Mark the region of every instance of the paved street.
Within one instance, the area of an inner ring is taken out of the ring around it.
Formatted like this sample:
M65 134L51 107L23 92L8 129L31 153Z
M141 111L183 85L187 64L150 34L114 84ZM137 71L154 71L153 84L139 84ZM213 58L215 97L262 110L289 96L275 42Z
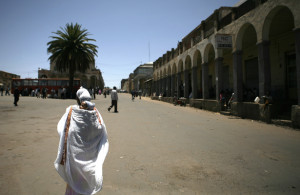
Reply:
M115 194L119 195L130 194L300 194L300 132L286 127L280 127L255 121L242 119L187 107L181 107L157 101L153 101L148 98L136 99L133 103L129 94L119 94L119 113L108 112L107 108L110 103L110 97L97 96L96 106L102 115L107 127L110 145L109 153L104 164L104 180L103 189L99 194ZM56 126L68 105L75 104L75 100L39 99L31 97L20 97L19 106L14 108L13 97L0 96L0 194L48 195L55 195L64 194L65 184L55 171L53 164L57 154L58 138Z

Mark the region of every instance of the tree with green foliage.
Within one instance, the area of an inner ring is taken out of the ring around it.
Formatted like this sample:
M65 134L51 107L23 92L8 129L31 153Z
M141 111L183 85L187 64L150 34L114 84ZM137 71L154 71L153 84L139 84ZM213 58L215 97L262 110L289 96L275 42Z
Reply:
M47 43L48 48L47 51L52 54L48 59L52 65L53 62L55 69L61 72L67 72L68 70L69 76L69 88L72 99L73 91L73 83L74 75L76 71L85 72L89 67L91 63L95 63L95 56L97 56L97 46L88 42L93 41L97 40L87 38L91 34L89 34L86 29L82 29L81 25L77 24L73 25L73 23L69 24L69 22L63 29L62 27L56 32L52 32L56 35L50 36L53 40Z

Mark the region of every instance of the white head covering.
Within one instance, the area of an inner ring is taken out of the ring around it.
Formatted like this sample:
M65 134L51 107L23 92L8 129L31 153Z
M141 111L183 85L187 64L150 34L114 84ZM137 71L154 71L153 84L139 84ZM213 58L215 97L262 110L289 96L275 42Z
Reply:
M87 104L87 108L90 109L94 109L95 104L91 102L90 103L91 98L90 94L87 89L86 89L81 86L79 90L76 93L77 96L81 104L84 102Z
M86 89L81 86L80 88L76 93L77 96L80 101L80 102L89 101L91 100L91 98L90 94L87 89Z

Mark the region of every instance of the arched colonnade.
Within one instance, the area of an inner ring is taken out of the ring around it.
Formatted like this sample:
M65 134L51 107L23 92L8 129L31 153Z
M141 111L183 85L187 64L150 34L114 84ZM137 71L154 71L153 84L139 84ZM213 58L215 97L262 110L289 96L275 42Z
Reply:
M167 97L182 97L196 99L204 99L219 100L219 94L223 91L234 92L236 102L252 102L256 96L262 96L269 92L271 93L275 101L286 101L292 104L300 105L300 26L299 5L283 1L279 1L275 4L271 2L268 7L268 2L254 10L256 14L250 13L234 21L211 36L203 40L174 58L154 70L154 90L157 94L163 94ZM222 49L216 48L215 39L215 34L228 34L232 35L232 43L233 47L229 49Z

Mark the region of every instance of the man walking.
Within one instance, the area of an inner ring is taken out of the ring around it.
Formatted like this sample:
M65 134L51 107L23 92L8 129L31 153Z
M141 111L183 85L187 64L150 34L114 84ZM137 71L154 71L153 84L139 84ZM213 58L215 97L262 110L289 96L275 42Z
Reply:
M17 103L19 101L19 97L20 93L18 89L19 88L15 88L14 93L14 105L17 106L18 106Z
M111 92L111 98L112 102L111 100L111 105L108 109L109 112L114 105L114 112L117 113L118 113L117 106L118 96L117 91L115 86L114 86L112 91Z

